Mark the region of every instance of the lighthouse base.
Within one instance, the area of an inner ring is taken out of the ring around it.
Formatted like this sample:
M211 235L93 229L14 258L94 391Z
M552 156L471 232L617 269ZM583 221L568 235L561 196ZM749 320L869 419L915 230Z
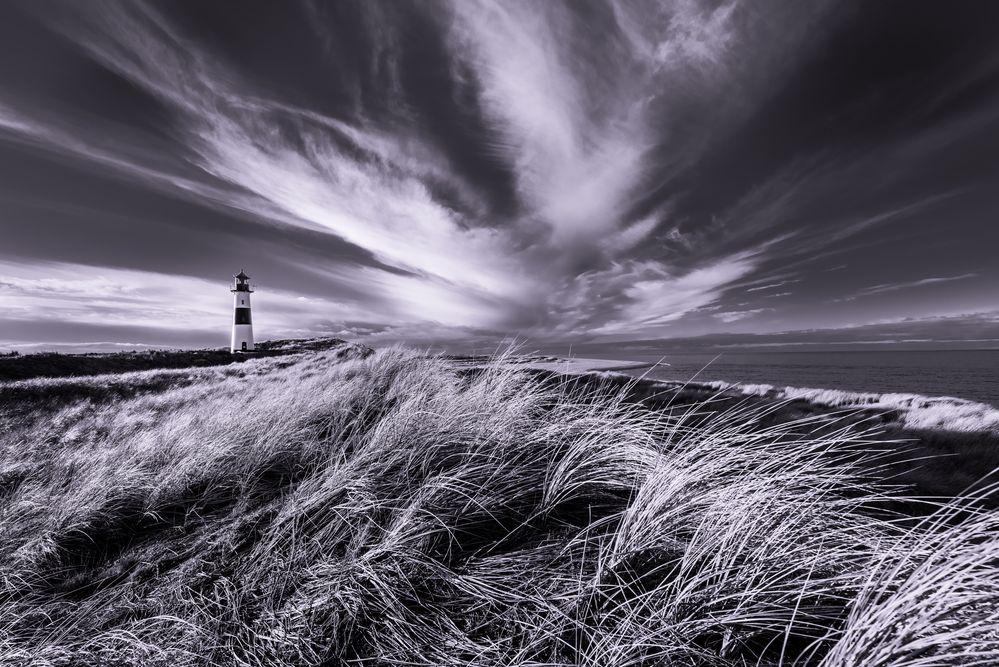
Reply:
M252 325L233 325L230 350L232 354L243 353L254 352L254 342L252 329Z

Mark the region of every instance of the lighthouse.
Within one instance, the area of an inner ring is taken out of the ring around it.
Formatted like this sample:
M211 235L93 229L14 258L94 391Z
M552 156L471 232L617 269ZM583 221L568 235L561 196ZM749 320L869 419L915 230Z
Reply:
M250 296L252 292L249 283L249 277L241 270L239 274L234 276L234 286L231 291L234 295L234 314L231 339L231 353L244 352L254 351L254 343L252 327Z

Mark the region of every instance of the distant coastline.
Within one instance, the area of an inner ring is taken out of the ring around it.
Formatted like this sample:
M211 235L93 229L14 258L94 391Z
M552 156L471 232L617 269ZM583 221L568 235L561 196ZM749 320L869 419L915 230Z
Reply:
M986 349L964 350L911 350L890 348L881 350L825 351L785 350L731 351L683 351L663 350L637 352L627 349L602 353L590 350L580 356L614 360L619 367L631 363L651 364L663 360L669 364L637 371L651 379L678 382L720 382L745 385L770 385L774 387L816 388L862 394L909 394L940 398L953 397L999 407L999 350Z
M743 383L718 380L665 380L654 377L650 373L661 368L673 368L668 363L582 358L525 357L517 360L520 366L541 370L572 374L594 374L621 375L631 379L640 378L668 389L684 388L762 398L776 402L801 401L819 408L835 410L870 410L891 414L900 426L912 429L940 430L967 433L987 433L999 436L999 408L990 404L955 396L936 396L910 392L882 392L843 390L834 388L795 386L783 386L767 383Z
M860 357L859 374L840 361L842 353L807 353L799 351L755 353L754 359L763 363L745 363L750 355L668 354L643 359L575 357L538 354L476 355L444 355L454 363L467 366L504 365L571 375L594 374L618 375L655 383L665 388L684 387L701 391L752 397L779 402L798 401L823 409L835 410L856 408L894 415L894 421L905 428L999 434L999 399L988 400L999 373L999 350L940 350L919 353L918 363L885 363L893 356L912 352L910 351L855 351ZM40 353L0 358L0 382L43 377L84 376L152 369L226 364L246 360L232 357L226 350L210 349L78 354ZM347 344L340 339L307 339L263 342L260 355L269 356L320 350ZM865 375L890 369L878 377L879 383L895 384L900 390L842 388L843 383L866 384ZM833 372L812 361L823 354L836 354L838 363ZM768 363L790 357L805 360L809 363ZM934 392L924 390L932 382L942 390ZM968 357L958 364L953 361L954 354ZM802 379L797 382L783 382L781 376ZM808 381L818 377L824 382Z

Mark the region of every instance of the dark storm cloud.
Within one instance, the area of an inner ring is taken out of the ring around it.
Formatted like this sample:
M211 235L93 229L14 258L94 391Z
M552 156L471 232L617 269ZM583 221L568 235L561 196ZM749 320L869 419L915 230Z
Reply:
M0 8L0 293L7 320L1 340L20 341L90 335L125 341L144 331L185 327L201 340L228 318L222 279L243 265L261 282L260 325L281 336L337 331L360 336L482 339L510 334L541 338L684 336L719 330L755 332L810 329L909 317L935 317L995 309L999 274L991 257L999 237L994 183L999 153L999 9L983 2L954 11L934 2L792 3L753 1L462 2L147 2L19 2Z

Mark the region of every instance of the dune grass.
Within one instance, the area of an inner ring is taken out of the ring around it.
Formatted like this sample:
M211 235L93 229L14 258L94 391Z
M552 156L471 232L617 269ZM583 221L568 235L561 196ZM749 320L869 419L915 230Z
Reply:
M624 397L626 392L503 367L473 373L403 349L388 349L362 360L321 352L180 373L150 371L116 378L136 391L108 391L109 378L28 381L4 387L0 442L0 664L9 665L654 665L792 665L912 667L999 663L999 522L995 514L956 502L920 521L887 510L889 490L870 477L881 453L872 435L821 416L774 424L759 403L736 404L718 415L691 404L652 410ZM91 386L73 399L67 382ZM60 395L58 402L39 401L48 391Z

